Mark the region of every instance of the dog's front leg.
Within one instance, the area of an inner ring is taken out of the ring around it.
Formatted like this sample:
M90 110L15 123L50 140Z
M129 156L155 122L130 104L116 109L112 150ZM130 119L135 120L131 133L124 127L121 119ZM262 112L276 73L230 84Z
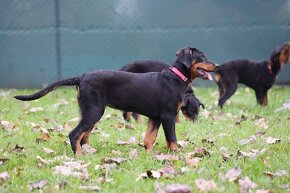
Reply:
M157 119L149 118L148 126L146 132L144 140L145 149L148 151L151 151L153 148L154 143L155 143L159 128L161 123L159 119Z
M161 116L161 120L163 127L166 139L167 144L167 148L174 151L178 149L177 144L177 140L175 130L175 114L171 115L170 114L166 114Z

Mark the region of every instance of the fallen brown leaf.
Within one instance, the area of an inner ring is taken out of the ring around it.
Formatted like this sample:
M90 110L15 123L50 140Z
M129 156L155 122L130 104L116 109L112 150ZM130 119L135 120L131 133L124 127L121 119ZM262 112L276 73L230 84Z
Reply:
M266 149L264 148L261 150L257 150L253 149L249 152L245 152L238 150L237 155L238 158L243 157L248 157L252 159L255 159L259 156L265 153Z
M66 176L72 176L77 177L80 179L87 179L89 178L89 174L87 168L90 164L90 162L85 164L84 162L80 161L75 161L73 162L63 162L64 165L60 166L55 166L55 169L54 174L60 174Z
M3 171L5 172L0 173L0 185L1 185L5 182L10 179L10 176L7 171Z
M28 186L29 191L31 192L35 189L39 189L37 190L43 189L43 188L48 182L48 180L44 179L42 180L37 182L29 183Z
M44 111L45 110L41 107L33 107L31 108L30 108L28 112L33 113Z
M175 170L172 166L168 165L169 166L166 166L162 168L157 170L158 173L159 171L162 175L163 176L169 178L173 178L175 174Z
M189 153L186 155L191 155L193 157L197 157L201 158L206 156L210 156L210 153L206 148L202 147L196 147L194 151L195 152Z
M102 161L103 163L110 164L115 163L119 165L120 164L126 161L127 161L127 159L121 158L103 158Z
M154 185L155 189L155 192L158 193L190 193L192 188L189 186L185 184L170 184L165 187L161 184L156 182Z
M185 161L187 166L196 167L197 167L197 166L202 159L202 158L197 157L193 157L193 158L190 156L186 156L186 160Z
M280 187L281 189L285 189L286 190L290 189L290 184L281 184Z
M81 186L77 187L80 189L78 190L87 191L100 191L101 189L101 187L95 185L92 185L88 186Z
M2 120L1 122L0 120L0 124L2 128L3 129L7 131L9 131L13 130L16 126L15 124L8 121L6 121Z
M132 159L137 157L138 156L138 152L137 149L132 149L129 153L129 158Z
M270 137L267 138L267 143L270 144L274 144L282 142L281 141L281 139Z
M91 145L85 144L81 146L83 147L81 148L85 151L84 152L88 153L90 155L94 154L94 152L95 154L97 150L90 146Z
M227 172L225 175L225 176L228 180L232 182L233 181L234 181L239 178L240 174L241 174L241 170L238 168L234 168L228 171Z
M56 152L48 148L44 147L43 146L43 151L48 154L54 154Z
M51 138L50 137L48 133L43 133L42 132L41 137L36 138L36 142L39 144L41 142L47 141Z
M215 139L213 138L210 138L206 139L202 139L202 143L204 144L208 144L212 146L214 145L215 141Z
M141 174L137 177L136 181L138 181L143 178L147 178L156 179L160 178L162 175L162 173L160 172L155 171L151 170L150 170L146 171L147 172Z
M250 193L252 189L256 188L257 185L249 179L250 178L246 176L245 178L241 179L239 179L240 193Z
M196 186L197 184L198 189L200 189L202 191L211 191L217 188L217 187L214 181L213 180L197 179L195 181Z
M189 143L190 142L184 141L177 141L178 146L182 148L187 148Z
M155 158L159 161L173 161L180 160L180 158L178 156L169 154L164 154L163 153L155 155Z
M7 158L0 158L0 166L4 164L8 161L10 160Z

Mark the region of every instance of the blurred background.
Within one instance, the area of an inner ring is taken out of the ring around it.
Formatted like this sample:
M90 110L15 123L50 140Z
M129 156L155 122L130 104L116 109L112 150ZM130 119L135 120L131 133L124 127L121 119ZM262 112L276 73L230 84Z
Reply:
M26 88L31 87L40 87L44 84L98 69L117 69L126 64L136 60L150 59L159 60L169 63L175 61L175 54L178 49L188 46L195 47L206 53L208 59L218 63L233 59L246 59L263 60L268 59L275 47L290 40L290 0L245 0L241 1L223 0L149 0L145 1L135 0L85 0L81 1L71 0L0 0L0 70L1 76L0 87ZM277 84L290 84L290 65L285 65L279 74ZM211 81L194 80L194 86L213 85Z

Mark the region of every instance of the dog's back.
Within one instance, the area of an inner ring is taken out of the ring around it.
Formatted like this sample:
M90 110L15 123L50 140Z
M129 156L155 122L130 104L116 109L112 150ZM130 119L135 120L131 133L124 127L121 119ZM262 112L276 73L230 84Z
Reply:
M137 73L157 72L161 72L162 70L170 67L169 65L165 63L160 61L149 60L145 60L143 61L138 61L128 64L124 66L119 70L124 71L130 72Z

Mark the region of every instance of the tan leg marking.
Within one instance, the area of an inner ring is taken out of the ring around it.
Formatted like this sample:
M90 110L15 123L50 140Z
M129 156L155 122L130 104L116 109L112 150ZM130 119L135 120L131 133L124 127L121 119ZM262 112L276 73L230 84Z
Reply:
M89 144L89 137L91 133L91 130L89 131L84 132L83 139L82 137L80 144L81 142L81 145L85 144Z
M149 119L148 125L145 136L144 141L145 148L147 151L151 151L153 148L153 144L155 143L158 132L158 127L154 128L154 125L152 119Z
M179 113L177 113L175 120L178 124L180 121L179 117Z
M267 97L268 96L263 97L262 106L265 106L263 107L267 106L268 102Z
M83 155L82 152L80 143L82 139L85 134L85 132L83 132L78 138L76 141L76 155L78 156L82 156Z
M167 142L167 148L173 151L179 150L178 149L177 142Z

